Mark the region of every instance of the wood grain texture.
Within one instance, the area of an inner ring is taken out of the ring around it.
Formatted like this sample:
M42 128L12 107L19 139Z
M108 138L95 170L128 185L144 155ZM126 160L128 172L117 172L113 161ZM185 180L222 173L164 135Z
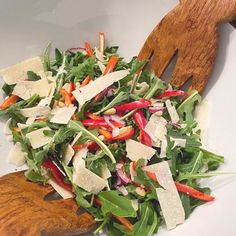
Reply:
M208 80L214 64L217 52L218 44L218 24L224 22L229 22L236 19L236 0L181 0L179 5L166 15L158 25L154 29L148 37L141 50L138 57L141 60L148 59L152 54L153 56L151 65L157 76L161 77L165 70L176 53L178 54L177 63L170 82L180 87L184 85L192 77L191 88L189 89L195 89L201 92L204 88Z
M45 186L27 181L24 175L24 172L16 172L4 176L0 178L0 236L18 236L57 235L78 235L90 231L95 226L95 222L91 215L84 213L78 216L76 213L78 207L74 199L47 201L43 200L45 195L53 190L50 185Z

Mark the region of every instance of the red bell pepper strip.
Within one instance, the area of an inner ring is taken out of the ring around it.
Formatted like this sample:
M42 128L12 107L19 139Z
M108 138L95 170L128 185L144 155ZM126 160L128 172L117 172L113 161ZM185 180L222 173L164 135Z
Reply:
M103 135L104 136L106 140L111 140L112 139L112 135L111 132L107 131L109 130L105 130L101 128L99 129L98 130L99 134Z
M166 91L156 97L157 99L161 99L165 97L175 97L184 95L184 91L180 90L174 90L170 91Z
M60 91L60 93L64 99L66 105L68 105L72 104L72 100L70 94L67 92L68 91L63 88L61 88Z
M128 127L126 130L117 136L112 138L112 140L119 141L121 141L129 139L134 135L135 131L133 127Z
M53 161L49 160L45 160L42 165L43 165L44 168L50 170L51 173L55 180L58 184L59 185L65 189L71 192L72 192L72 185L64 182L64 177L60 170L58 168Z
M75 89L75 85L74 82L71 81L69 85L69 94L72 95L72 93Z
M139 138L140 142L150 147L152 146L152 141L150 136L146 133L144 129L147 123L146 119L143 114L142 111L139 110L135 112L133 116L135 123L139 128L140 129L140 133Z
M189 186L182 184L178 182L175 182L175 185L178 191L186 194L196 199L198 199L204 201L213 201L215 198L212 196L199 191ZM158 181L156 177L155 173L150 172L146 172L147 176L152 179L158 183Z
M89 113L89 112L85 114L86 116L93 120L97 120L104 121L103 117L96 115L92 113Z
M86 42L85 43L85 50L88 56L91 57L93 56L93 51L92 51L90 43Z
M146 108L144 107L149 107L152 103L151 101L143 98L137 101L131 102L130 103L122 104L116 107L115 108L117 112L125 111L129 111L137 109Z
M80 87L84 87L86 85L90 83L91 79L89 75L86 76L86 77L82 82L80 86Z
M110 127L106 121L104 120L96 120L90 119L86 119L82 121L83 125L85 126L100 127L108 128ZM113 125L117 127L121 127L124 126L120 123L116 121L110 121L112 125Z
M0 103L0 109L5 109L9 107L19 101L20 98L19 97L15 95L12 95L5 99L1 105Z
M114 69L117 63L119 58L115 55L113 55L109 60L107 65L104 71L103 75L105 75L109 73L113 72Z
M87 147L89 151L97 151L99 148L99 146L96 142L92 141L88 141L87 143Z

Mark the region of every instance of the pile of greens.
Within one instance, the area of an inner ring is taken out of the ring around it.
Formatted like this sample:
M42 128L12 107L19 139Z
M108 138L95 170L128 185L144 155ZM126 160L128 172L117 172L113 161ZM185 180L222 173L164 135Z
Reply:
M32 123L19 130L18 124L26 124L27 119L20 110L37 106L43 98L36 94L27 100L19 99L6 106L1 105L0 116L7 116L11 118L9 126L12 132L13 142L21 144L22 151L26 153L26 161L29 167L25 177L31 181L46 184L51 177L63 188L74 193L77 203L93 215L98 223L97 233L102 230L109 235L135 235L142 236L153 235L164 221L157 195L155 189L161 187L153 175L144 171L142 166L168 161L174 181L180 184L178 188L186 219L196 207L214 199L210 194L210 189L199 185L198 180L212 175L209 171L215 170L225 161L223 157L210 152L204 149L201 144L200 131L197 127L197 123L193 116L194 106L202 100L197 91L193 91L187 99L183 100L183 92L156 77L152 71L141 71L146 61L139 62L135 57L128 63L117 54L118 47L107 47L100 55L96 49L91 49L88 43L84 49L72 49L62 53L59 49L55 49L55 58L50 60L48 48L44 54L43 59L44 69L51 74L55 81L55 89L52 100L48 106L52 109L56 109L61 103L65 106L76 106L76 110L71 120L66 124L59 124L50 122L50 115L43 117L41 116ZM64 162L65 149L72 143L76 136L78 137L72 147L76 153L87 147L86 157L84 157L85 167L98 176L102 177L104 168L112 175L107 178L107 187L95 194L87 191L74 183L73 178L74 167L72 158L68 164ZM104 68L111 72L129 69L129 74L80 107L72 92L88 84L104 75ZM166 126L167 131L166 136L167 145L164 156L160 156L162 146L154 145L144 128L152 115L157 114L167 121ZM149 161L141 158L135 162L129 159L126 152L126 139L131 139L153 148L156 152ZM43 132L45 136L51 137L51 141L42 147L33 149L29 140L26 136L30 132L45 127L51 128ZM180 120L176 123L172 122L165 103L168 99L178 114ZM10 99L15 85L5 84L2 89ZM36 81L42 79L35 71L29 71L27 80ZM185 140L185 145L176 145L174 139ZM132 181L130 165L136 173ZM111 135L115 130L122 131L117 135ZM152 106L156 103L160 103L164 106ZM133 206L133 200L136 200L136 207ZM108 118L112 124L107 123ZM120 169L117 174L118 165Z

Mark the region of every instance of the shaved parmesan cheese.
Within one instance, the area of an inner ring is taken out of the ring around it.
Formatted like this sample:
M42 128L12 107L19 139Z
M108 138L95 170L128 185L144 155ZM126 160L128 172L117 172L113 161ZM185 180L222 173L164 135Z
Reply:
M143 169L150 172L155 173L157 179L159 183L163 188L157 188L156 191L157 195L163 214L167 227L168 231L174 228L179 224L183 223L185 220L185 214L184 209L174 182L172 176L168 163L168 162L164 161L157 164L152 165L144 167Z
M75 152L71 145L69 144L65 150L63 154L63 160L66 165L68 165L70 162L75 153Z
M37 107L25 108L20 110L21 114L26 117L32 117L43 116L47 117L50 112L50 107L45 107L35 106Z
M143 144L138 142L131 139L127 140L126 141L126 147L127 157L133 161L136 161L142 158L145 159L149 160L156 152L156 150Z
M36 73L39 71L43 70L43 65L41 60L40 57L36 57L27 60L15 65L8 67L4 69L0 70L0 76L2 76L6 84L12 85L18 83L18 82L26 79L27 77L27 72L29 71L33 71Z
M172 149L176 147L177 146L181 147L185 147L186 145L186 139L176 138L170 137L170 140L173 141L174 141L174 147L173 145Z
M135 211L137 211L139 207L138 199L133 199L135 200L131 200L131 203Z
M20 123L17 123L18 128L21 130L26 128L30 126L29 125Z
M111 173L107 166L108 165L103 165L101 171L101 176L103 179L107 179L111 177Z
M41 97L46 97L49 95L51 88L51 87L47 79L40 79L42 80L32 81L22 81L18 82L14 88L13 92L12 92L13 94L18 96L24 100L26 100L36 94L40 96Z
M105 89L113 84L113 83L118 81L122 79L128 75L129 74L129 70L120 70L122 71L118 71L110 73L95 80L90 82L89 84L74 91L72 93L78 102L80 107L81 108L86 102L91 100L94 97Z
M74 171L79 171L81 167L85 168L85 163L84 159L77 157L76 158L76 154L73 159L73 165Z
M28 138L30 143L33 148L34 149L39 148L49 143L52 139L52 137L49 137L44 135L44 131L48 130L52 130L48 127L44 127L44 128L39 129L26 134L26 138Z
M63 199L67 199L72 198L74 197L72 193L67 190L63 188L59 185L52 179L49 179L48 182L55 190Z
M63 108L59 108L56 112L54 116L50 119L50 122L60 124L67 124L73 115L76 110L76 107L61 107Z
M74 170L72 179L73 183L77 185L83 189L94 194L96 194L98 193L107 186L107 181L100 177L84 167L80 167L78 170Z
M161 147L160 158L162 158L166 157L167 144L167 140L165 137L165 139L161 141Z
M104 55L96 48L98 47L93 48L95 49L95 55L98 61L103 62L101 63L105 63L106 62L104 58Z
M99 67L99 68L102 73L103 74L106 68L104 64L102 62L98 61L97 63Z
M37 117L30 117L26 120L26 124L29 125L33 124L36 118Z
M150 119L147 124L144 130L145 130L148 135L149 133L149 135L154 142L157 142L158 140L162 140L161 141L166 139L167 130L166 127L167 121L162 117L156 116L158 115L153 114L150 118Z
M171 119L172 123L178 123L180 119L179 120L179 116L175 107L171 105L171 101L169 100L168 99L165 103L169 114Z
M74 146L78 140L82 135L82 132L79 132L71 143L71 146Z
M8 162L17 166L17 167L22 166L25 162L26 161L27 153L26 153L22 151L20 142L17 142L12 148L9 153L8 156Z

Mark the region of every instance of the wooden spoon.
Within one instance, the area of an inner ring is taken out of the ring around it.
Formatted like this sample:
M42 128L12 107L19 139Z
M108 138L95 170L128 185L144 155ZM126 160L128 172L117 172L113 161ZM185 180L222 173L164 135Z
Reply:
M44 197L53 190L51 186L47 185L38 184L27 181L24 175L24 172L20 172L10 173L0 178L0 235L5 236L20 235L24 236L51 235L77 235L88 232L95 226L96 222L90 214L86 213L80 215L76 214L78 207L74 199L48 201L44 200Z
M177 52L178 55L177 62L170 82L181 88L191 77L192 79L188 92L195 89L201 92L204 88L210 76L216 56L218 45L218 24L224 22L228 22L236 18L236 0L181 0L179 5L169 12L155 28L148 37L141 50L138 57L141 60L149 59L153 55L151 66L158 77L161 77L172 59Z

